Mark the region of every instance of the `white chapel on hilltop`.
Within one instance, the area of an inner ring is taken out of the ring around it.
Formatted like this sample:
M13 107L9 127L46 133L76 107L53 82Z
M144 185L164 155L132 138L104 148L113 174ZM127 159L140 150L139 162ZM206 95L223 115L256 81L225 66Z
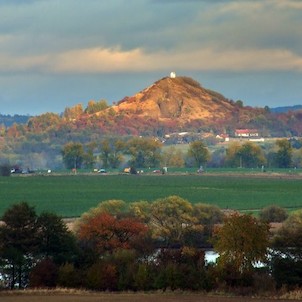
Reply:
M171 72L170 74L170 78L176 78L176 73L175 72Z

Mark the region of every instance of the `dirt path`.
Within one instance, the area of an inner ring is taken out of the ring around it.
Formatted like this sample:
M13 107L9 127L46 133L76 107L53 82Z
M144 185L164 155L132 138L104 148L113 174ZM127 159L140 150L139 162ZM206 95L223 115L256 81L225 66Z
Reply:
M290 301L295 302L302 300L289 300L261 299L242 297L231 297L209 296L205 296L201 294L138 294L131 293L111 294L86 294L66 295L54 294L56 295L36 294L35 295L29 294L25 294L13 295L15 294L3 295L0 294L0 301L3 302L242 302L240 301L249 302L286 302Z

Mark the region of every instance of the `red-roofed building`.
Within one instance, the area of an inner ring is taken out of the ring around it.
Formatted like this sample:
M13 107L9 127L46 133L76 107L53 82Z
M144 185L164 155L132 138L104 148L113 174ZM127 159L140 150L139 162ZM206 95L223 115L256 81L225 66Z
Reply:
M259 135L259 133L257 129L236 129L235 132L235 136L238 137L248 138L253 137L258 137Z

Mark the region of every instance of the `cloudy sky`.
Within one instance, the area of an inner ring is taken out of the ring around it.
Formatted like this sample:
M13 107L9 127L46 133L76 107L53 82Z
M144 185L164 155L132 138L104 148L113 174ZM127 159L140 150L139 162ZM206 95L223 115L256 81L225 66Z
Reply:
M245 105L268 107L302 104L302 1L294 0L129 0L0 0L0 114L39 114L47 112L62 112L65 108L80 103L85 107L89 100L105 99L110 103L134 94L174 71L179 75L189 76L200 82L202 86L219 92L229 99L242 100Z

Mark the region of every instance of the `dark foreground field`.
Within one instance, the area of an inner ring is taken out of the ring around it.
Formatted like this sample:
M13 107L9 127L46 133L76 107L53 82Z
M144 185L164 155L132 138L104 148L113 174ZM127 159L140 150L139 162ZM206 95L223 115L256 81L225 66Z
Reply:
M28 294L20 295L0 295L0 301L3 302L238 302L242 301L247 302L269 302L273 301L284 302L289 300L279 299L278 300L274 299L263 298L233 297L207 296L200 294L133 294L129 293L115 294L87 294L65 295ZM302 301L300 300L290 300L291 301Z

